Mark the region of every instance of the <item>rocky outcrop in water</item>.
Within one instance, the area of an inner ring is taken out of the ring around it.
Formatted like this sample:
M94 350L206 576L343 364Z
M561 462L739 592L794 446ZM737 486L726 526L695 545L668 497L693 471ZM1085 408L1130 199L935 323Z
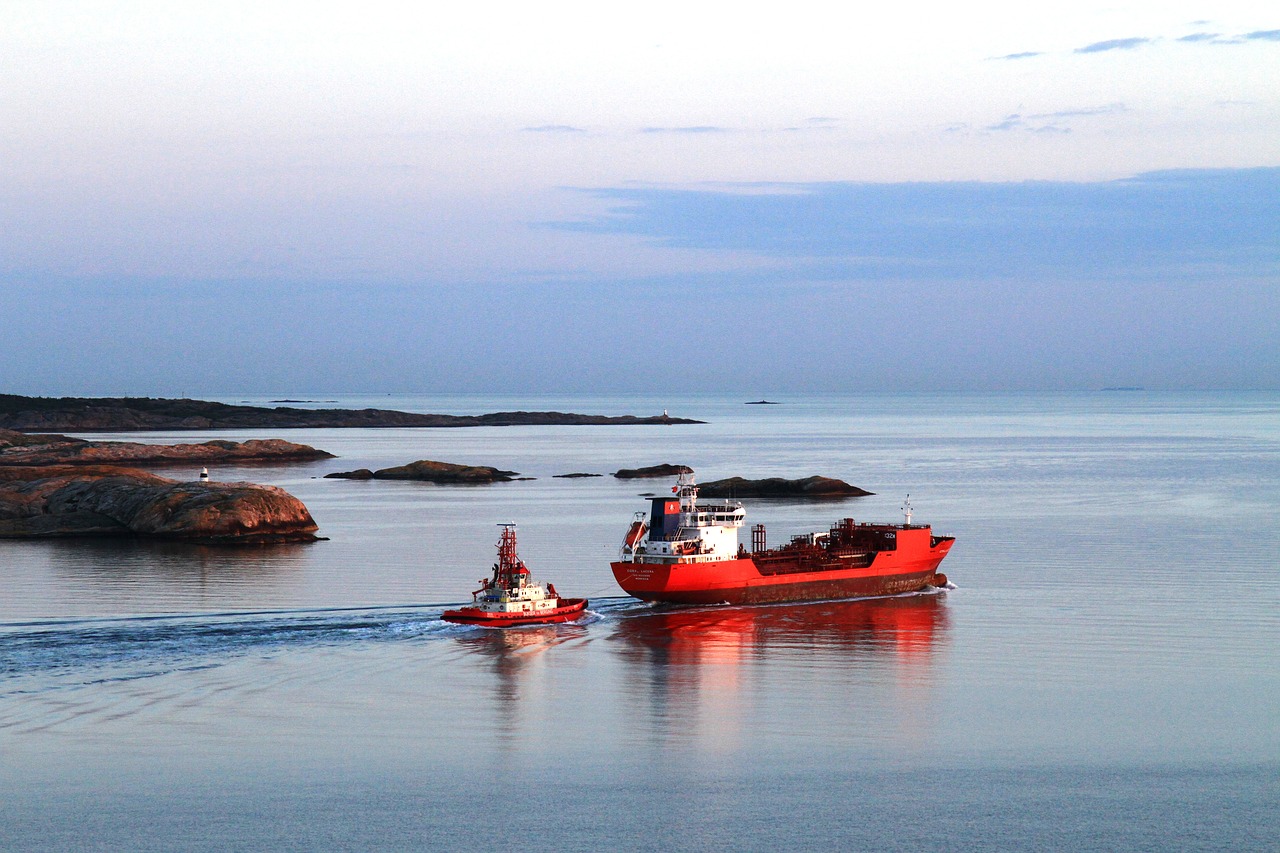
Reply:
M251 544L281 542L305 542L317 540L317 526L303 502L279 488L248 483L181 482L123 466L0 467L0 538L130 535L211 544Z
M374 478L374 472L366 468L362 468L351 471L341 472L334 472L324 475L324 478L359 480L369 480Z
M102 432L116 431L384 427L453 427L535 425L578 425L695 424L703 422L661 415L648 417L588 415L556 412L502 412L471 416L411 413L378 409L309 409L236 405L186 399L142 398L51 398L0 395L0 428L29 432L40 431Z
M0 465L44 466L62 464L202 464L240 462L291 462L333 458L333 454L305 445L275 439L238 442L218 440L195 444L157 445L132 442L104 441L89 441L56 434L30 434L0 429Z
M841 480L819 476L812 476L801 479L770 478L754 480L735 477L699 484L699 496L704 497L737 498L828 498L866 496L874 494Z
M480 484L498 482L508 482L519 478L518 472L502 470L486 466L471 466L427 460L420 460L406 465L382 469L371 472L367 469L326 474L325 478L399 480L423 481L444 484Z
M683 465L662 464L636 469L620 469L612 475L617 479L636 479L649 478L672 477L684 473L692 473L692 469Z

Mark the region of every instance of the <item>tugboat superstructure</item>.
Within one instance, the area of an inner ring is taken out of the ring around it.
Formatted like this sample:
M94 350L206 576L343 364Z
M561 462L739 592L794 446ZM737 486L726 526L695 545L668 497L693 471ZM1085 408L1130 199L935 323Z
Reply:
M498 561L494 564L492 577L480 579L481 588L473 593L473 605L443 612L442 618L451 622L503 627L573 621L583 614L587 605L587 599L560 598L552 584L543 585L536 582L517 552L516 528L514 524L500 524L503 529L498 544Z

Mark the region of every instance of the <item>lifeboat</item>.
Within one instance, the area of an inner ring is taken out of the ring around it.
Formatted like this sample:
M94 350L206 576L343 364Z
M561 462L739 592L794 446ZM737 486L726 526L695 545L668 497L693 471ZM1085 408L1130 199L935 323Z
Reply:
M500 524L503 529L498 544L498 560L493 567L493 576L479 580L481 587L473 593L472 605L445 611L441 617L448 622L495 627L510 627L567 622L578 619L584 614L588 601L583 598L559 598L553 584L544 585L535 581L523 561L518 558L515 524Z

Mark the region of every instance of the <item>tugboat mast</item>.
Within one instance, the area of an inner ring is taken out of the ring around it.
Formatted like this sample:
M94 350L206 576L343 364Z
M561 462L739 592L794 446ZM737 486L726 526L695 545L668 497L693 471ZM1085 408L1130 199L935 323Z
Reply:
M515 591L520 589L529 575L528 570L517 554L517 544L516 527L514 523L501 523L497 526L503 527L498 548L498 561L494 567L494 586L502 590Z

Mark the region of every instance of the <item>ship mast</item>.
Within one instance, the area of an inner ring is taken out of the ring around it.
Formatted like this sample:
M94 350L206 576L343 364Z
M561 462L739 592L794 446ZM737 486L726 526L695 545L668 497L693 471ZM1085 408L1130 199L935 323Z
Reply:
M698 490L693 472L679 472L676 488L680 501L681 513L695 513Z

